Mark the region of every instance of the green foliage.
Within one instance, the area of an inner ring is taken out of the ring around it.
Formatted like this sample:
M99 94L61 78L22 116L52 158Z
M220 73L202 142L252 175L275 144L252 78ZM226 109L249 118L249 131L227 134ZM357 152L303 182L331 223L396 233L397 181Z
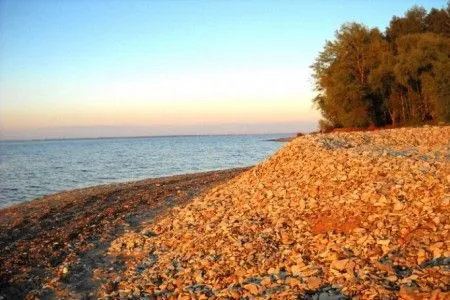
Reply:
M325 119L320 123L325 127L365 127L371 125L393 125L429 122L450 122L450 18L448 9L433 9L428 13L421 7L413 7L402 17L393 17L385 33L381 33L376 27L371 29L356 23L343 24L335 35L335 40L327 42L312 66L317 95L312 101L321 112Z

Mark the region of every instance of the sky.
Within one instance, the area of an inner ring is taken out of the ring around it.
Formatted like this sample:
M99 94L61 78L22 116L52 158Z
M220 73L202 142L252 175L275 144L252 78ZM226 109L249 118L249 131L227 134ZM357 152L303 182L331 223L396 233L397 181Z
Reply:
M0 139L63 138L81 137L198 134L266 133L310 131L316 128L320 115L311 105L314 94L310 66L327 40L333 39L334 33L343 23L355 21L384 30L393 15L401 15L413 5L421 5L428 9L446 7L446 1L373 0L335 1L260 1L252 0L208 1L80 0L76 1L40 0L0 0Z

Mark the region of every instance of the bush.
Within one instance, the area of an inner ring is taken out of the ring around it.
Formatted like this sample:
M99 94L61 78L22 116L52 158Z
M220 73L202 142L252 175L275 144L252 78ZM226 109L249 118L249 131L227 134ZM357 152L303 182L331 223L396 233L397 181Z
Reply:
M320 132L324 133L331 132L334 128L333 124L327 120L323 119L319 120L319 126Z

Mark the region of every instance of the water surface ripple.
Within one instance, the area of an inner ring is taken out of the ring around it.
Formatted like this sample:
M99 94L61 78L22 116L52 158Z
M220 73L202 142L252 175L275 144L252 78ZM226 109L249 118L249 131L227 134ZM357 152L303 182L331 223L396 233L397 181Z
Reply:
M101 184L196 172L248 166L261 161L280 148L284 144L277 142L269 142L268 139L288 136L288 134L276 134L272 135L238 135L126 138L64 140L28 141L0 141L0 208L61 191Z

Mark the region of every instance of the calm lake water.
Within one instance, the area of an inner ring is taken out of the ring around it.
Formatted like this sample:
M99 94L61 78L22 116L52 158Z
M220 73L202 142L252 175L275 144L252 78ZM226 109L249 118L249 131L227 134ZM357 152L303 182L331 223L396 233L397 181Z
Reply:
M95 139L63 140L31 141L0 141L0 208L61 191L101 184L180 174L247 166L260 162L284 145L283 143L266 141L270 139L289 136L289 134L274 134L266 135L191 136Z

